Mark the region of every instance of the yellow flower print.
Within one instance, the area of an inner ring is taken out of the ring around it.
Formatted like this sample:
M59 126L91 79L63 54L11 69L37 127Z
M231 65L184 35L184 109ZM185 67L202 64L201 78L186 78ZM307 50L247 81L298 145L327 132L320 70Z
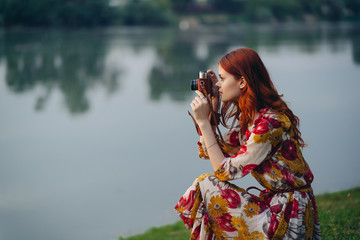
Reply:
M256 231L252 232L250 235L250 239L255 240L263 240L265 237L263 233Z
M270 140L273 146L276 146L282 139L283 132L282 128L279 128L275 130L271 133Z
M209 159L209 156L205 152L202 146L199 146L199 157L202 159Z
M300 179L296 179L294 182L294 187L303 187L307 184L305 182Z
M258 215L260 208L256 203L251 203L252 202L248 203L248 204L244 206L244 212L248 218L249 216L250 218L255 216Z
M203 180L207 177L213 175L209 173L207 173L200 175L198 178L198 182L204 181Z
M291 128L289 134L291 138L292 136L292 139L295 135L293 128Z
M285 114L281 114L280 116L279 114L279 121L284 129L289 129L291 127L291 123L289 119Z
M184 207L180 207L175 210L179 211L181 213L185 212L184 211Z
M284 162L286 164L288 168L294 172L300 173L301 174L305 174L307 172L308 168L304 161L299 158L297 158L294 160L288 160L281 155L283 154L279 154L278 156L278 160Z
M276 180L282 178L282 174L281 171L273 166L272 167L270 170L271 171L267 173L272 179Z
M222 216L223 213L228 211L228 204L225 199L218 195L216 196L215 196L210 199L210 203L208 205L209 212L212 217L218 217Z
M305 239L311 239L313 238L314 228L314 217L312 209L310 200L308 200L308 202L304 215L304 219L303 219L305 227L306 232L305 233Z
M239 231L238 234L238 236L233 239L235 240L251 240L251 236L249 232L247 231Z
M270 133L268 132L264 134L255 134L254 139L255 143L263 143L267 142L269 137L270 137Z
M215 173L216 177L221 181L225 181L229 180L229 176L228 172L223 170L221 166L215 171Z
M246 223L246 221L241 217L233 217L232 216L231 221L232 226L240 232L247 232L249 231L248 226Z
M211 221L212 229L212 230L215 235L216 239L225 239L225 234L223 230L220 226L216 221Z

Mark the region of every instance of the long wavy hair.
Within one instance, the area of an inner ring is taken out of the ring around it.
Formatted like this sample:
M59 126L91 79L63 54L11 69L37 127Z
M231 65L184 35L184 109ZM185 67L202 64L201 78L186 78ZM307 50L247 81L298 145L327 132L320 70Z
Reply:
M292 124L296 139L302 148L306 145L301 137L301 133L299 129L299 118L295 115L293 113L279 94L270 78L270 77L266 68L259 56L254 50L247 48L241 48L236 50L232 51L227 54L219 61L219 65L227 72L233 75L237 79L244 78L247 84L243 88L239 98L232 101L223 103L221 108L222 124L226 127L228 127L227 122L230 118L234 118L231 127L232 128L237 118L239 121L241 134L245 135L248 126L254 122L255 114L264 108L268 108L277 113L284 114L288 117Z

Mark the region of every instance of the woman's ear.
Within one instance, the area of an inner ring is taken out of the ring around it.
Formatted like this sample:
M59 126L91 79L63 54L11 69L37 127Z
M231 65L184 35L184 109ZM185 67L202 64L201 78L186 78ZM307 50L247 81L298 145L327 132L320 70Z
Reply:
M243 76L240 78L239 85L240 89L243 89L246 85L247 84L245 78Z

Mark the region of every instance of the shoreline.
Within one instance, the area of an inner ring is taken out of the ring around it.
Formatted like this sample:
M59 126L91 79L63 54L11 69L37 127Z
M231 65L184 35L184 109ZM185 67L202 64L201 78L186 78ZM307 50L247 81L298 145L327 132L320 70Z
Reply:
M352 240L360 239L360 186L349 189L328 193L319 194L315 196L319 215L321 230L323 239L343 239ZM181 220L177 221L177 222L163 226L150 228L143 233L131 236L125 238L121 237L117 239L122 240L172 240L189 239L190 233L184 226Z

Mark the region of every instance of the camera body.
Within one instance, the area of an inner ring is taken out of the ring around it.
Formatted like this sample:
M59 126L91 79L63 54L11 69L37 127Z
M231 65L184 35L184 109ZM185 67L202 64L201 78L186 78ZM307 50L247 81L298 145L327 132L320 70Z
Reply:
M199 78L197 79L191 80L190 84L191 88L193 91L197 90L201 91L204 95L211 94L212 96L212 87L211 74L206 71L199 71ZM206 93L204 91L205 89Z

